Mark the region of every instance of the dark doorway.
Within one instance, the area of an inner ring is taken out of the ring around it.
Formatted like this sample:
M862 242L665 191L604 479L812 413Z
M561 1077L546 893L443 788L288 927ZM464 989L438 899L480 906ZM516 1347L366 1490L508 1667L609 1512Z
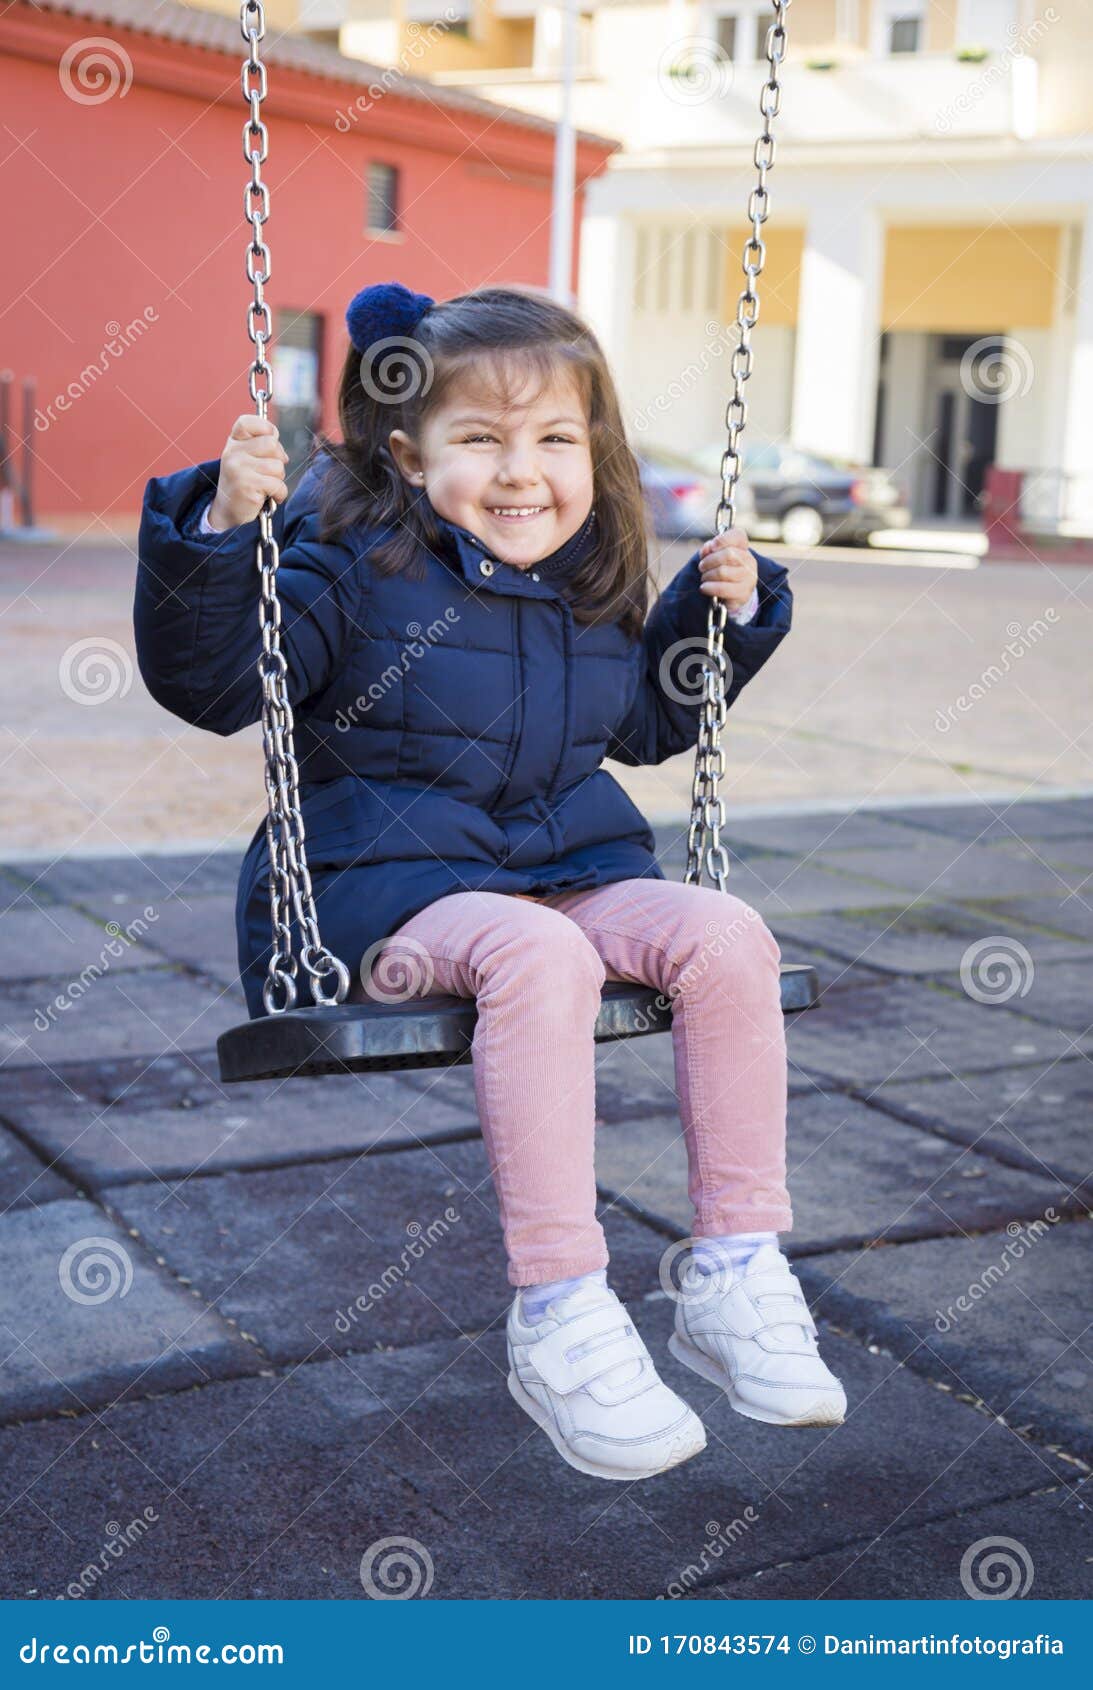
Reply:
M971 336L941 335L936 337L932 377L934 398L930 447L933 458L930 512L935 517L972 518L977 515L987 469L995 459L1000 393L989 372L1005 359L1005 339L1001 336Z

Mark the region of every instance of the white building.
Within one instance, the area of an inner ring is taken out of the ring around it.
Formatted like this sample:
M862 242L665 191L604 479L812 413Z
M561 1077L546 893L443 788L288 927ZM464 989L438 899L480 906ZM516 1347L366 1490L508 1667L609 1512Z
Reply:
M1026 472L1025 505L1075 531L1093 528L1093 0L792 0L770 198L754 375L747 386L749 439L773 439L894 469L920 516L971 516L987 463ZM606 174L590 186L581 249L579 300L606 342L637 435L683 452L717 440L729 384L727 333L744 279L741 264L771 8L760 0L580 0L574 116L579 127L617 137L623 145ZM562 10L524 0L311 0L303 27L326 24L346 52L553 117L559 113Z

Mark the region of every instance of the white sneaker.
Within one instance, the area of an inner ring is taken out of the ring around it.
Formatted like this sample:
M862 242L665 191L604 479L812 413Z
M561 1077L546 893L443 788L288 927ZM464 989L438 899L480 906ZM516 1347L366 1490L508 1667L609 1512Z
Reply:
M508 1317L509 1390L518 1404L543 1428L565 1461L581 1472L606 1479L633 1481L657 1475L701 1452L706 1442L704 1427L691 1408L659 1379L649 1352L615 1293L602 1285L581 1286L550 1304L539 1323L523 1321L518 1291Z
M820 1357L816 1340L817 1328L797 1280L776 1244L761 1245L738 1274L728 1265L710 1275L702 1275L690 1262L684 1270L669 1349L677 1360L725 1390L734 1408L743 1415L769 1423L796 1426L841 1424L846 1413L846 1397L842 1386Z

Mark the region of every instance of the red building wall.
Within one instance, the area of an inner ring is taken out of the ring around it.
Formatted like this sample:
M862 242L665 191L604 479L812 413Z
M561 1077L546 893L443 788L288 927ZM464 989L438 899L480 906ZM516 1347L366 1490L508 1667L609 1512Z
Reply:
M0 316L0 368L37 379L37 520L71 528L95 512L124 528L138 510L146 477L218 454L233 417L251 408L245 379L252 351L246 330L244 118L238 63L228 55L17 3L0 17L0 101L7 128L1 195L5 232ZM323 313L323 426L335 427L333 393L345 345L344 308L353 291L370 282L394 278L441 297L484 282L547 283L553 135L506 119L399 96L397 83L377 100L362 100L362 87L271 63L265 115L270 127L269 301L274 308ZM378 239L364 233L366 165L373 159L400 167L403 233ZM119 86L107 97L73 98L75 71L61 69L66 51L92 35L114 44ZM582 181L603 167L610 148L581 143L578 174Z

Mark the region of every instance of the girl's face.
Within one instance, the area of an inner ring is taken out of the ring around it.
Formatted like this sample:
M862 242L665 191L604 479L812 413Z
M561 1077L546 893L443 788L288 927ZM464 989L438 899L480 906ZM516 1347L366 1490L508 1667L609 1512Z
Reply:
M428 416L416 441L400 430L390 434L390 448L403 478L426 493L439 516L475 534L499 560L525 569L558 548L579 529L593 506L593 470L588 427L578 385L567 369L546 385L529 379L511 399L499 400L482 391L480 384L459 383Z

